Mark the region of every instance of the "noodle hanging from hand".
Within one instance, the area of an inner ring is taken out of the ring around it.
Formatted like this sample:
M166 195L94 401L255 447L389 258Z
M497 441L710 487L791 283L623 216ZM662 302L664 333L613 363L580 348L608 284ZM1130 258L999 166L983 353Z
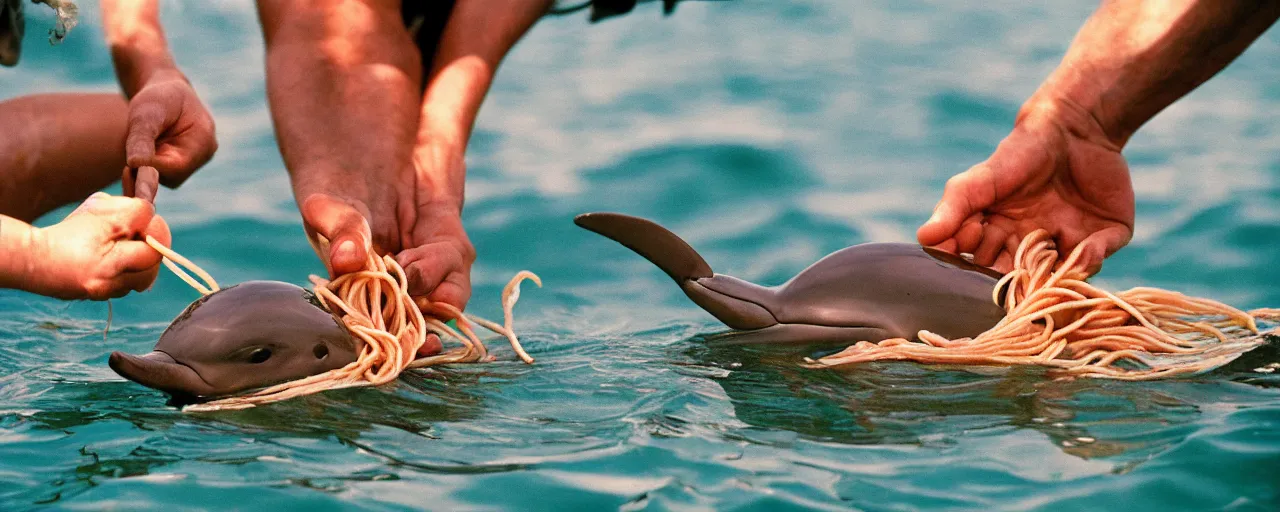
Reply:
M528 278L541 288L541 278L529 271L519 271L504 288L502 299L504 321L502 325L463 313L449 304L424 302L420 305L409 295L407 278L401 266L390 256L377 257L370 254L365 270L341 276L331 281L311 275L314 291L324 305L361 344L356 361L338 369L269 387L247 395L230 397L184 407L184 411L208 411L242 409L332 389L380 385L394 380L407 369L462 362L493 361L487 349L471 327L475 323L505 337L522 361L532 364L533 360L522 347L512 328L513 309L518 299L520 283ZM194 288L206 295L220 289L211 277L193 263L148 237L147 242L165 257L164 261L171 270ZM460 342L462 346L437 355L415 359L418 349L422 347L431 333ZM421 308L457 321L457 331L437 317L423 315ZM199 284L170 260L187 267L207 282L207 286Z
M1015 256L1015 269L999 281L992 294L996 304L1003 293L1007 315L996 326L974 338L948 339L923 329L918 334L919 342L902 338L884 340L877 343L861 341L840 352L814 360L805 358L807 367L839 367L879 360L907 360L922 363L974 365L1039 365L1052 368L1051 372L1060 376L1144 380L1209 371L1231 361L1266 341L1259 333L1257 319L1280 319L1280 309L1259 309L1247 313L1218 302L1154 288L1141 287L1113 294L1084 282L1090 276L1078 263L1085 246L1078 245L1056 272L1059 256L1047 231L1038 230L1024 238Z

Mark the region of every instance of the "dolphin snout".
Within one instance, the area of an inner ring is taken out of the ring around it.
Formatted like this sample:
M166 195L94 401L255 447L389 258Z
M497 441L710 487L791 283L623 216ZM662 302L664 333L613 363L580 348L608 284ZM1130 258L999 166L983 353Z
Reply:
M166 353L157 351L140 356L114 351L109 358L109 365L118 375L135 382L174 395L207 396L215 394L215 390L191 368L178 362Z

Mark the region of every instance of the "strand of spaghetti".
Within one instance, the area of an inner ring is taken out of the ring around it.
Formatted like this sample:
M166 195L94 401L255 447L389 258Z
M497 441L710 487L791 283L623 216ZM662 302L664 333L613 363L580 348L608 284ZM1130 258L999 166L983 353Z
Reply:
M214 291L201 284L166 257L161 260L171 272L191 286L196 290L203 295L209 295Z
M997 282L991 299L1005 308L1006 316L989 330L973 338L950 340L924 330L917 334L917 340L898 338L873 343L864 341L817 360L805 358L805 367L837 367L879 360L909 360L926 363L963 364L1033 364L1045 366L1062 376L1144 380L1208 371L1223 365L1264 342L1257 324L1259 320L1280 321L1280 309L1261 309L1245 312L1217 301L1144 286L1115 294L1086 283L1087 274L1079 264L1085 246L1079 246L1062 261L1046 231L1037 231L1025 237L1014 256L1015 268Z
M148 245L161 254L167 267L185 281L203 294L207 295L220 290L219 286L213 278L200 267L174 251L165 246L148 234L145 239ZM192 271L205 281L206 286L202 286L174 264L175 262Z
M332 389L385 384L395 379L406 369L454 363L471 363L492 360L483 341L471 330L471 324L493 323L468 316L447 304L428 304L428 311L445 313L445 318L457 319L458 330L454 330L434 315L426 315L408 292L408 280L402 268L390 257L377 258L371 255L365 270L341 276L331 281L312 276L313 288L320 301L348 330L360 344L357 360L339 369L269 387L253 393L188 406L183 410L202 411L246 408ZM438 355L414 359L430 333L462 345ZM504 291L502 303L509 323L514 302L509 291L525 278L540 283L536 275L523 271L515 276ZM512 329L499 327L499 333L515 340ZM523 350L516 341L513 347L519 355Z

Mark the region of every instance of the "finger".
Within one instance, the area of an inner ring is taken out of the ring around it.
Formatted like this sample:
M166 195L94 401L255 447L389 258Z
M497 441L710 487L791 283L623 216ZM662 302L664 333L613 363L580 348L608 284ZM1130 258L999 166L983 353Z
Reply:
M132 239L144 233L154 215L154 205L137 199L110 195L103 193L95 193L77 208L73 215L80 212L91 213L100 217L113 229L112 239Z
M172 241L170 229L163 217L155 214L152 218L145 232L145 234L155 239L161 244L166 247L171 247Z
M128 133L126 139L126 160L128 165L135 168L147 165L152 165L156 149L156 143L162 133L174 123L177 117L176 108L168 108L164 105L155 101L134 102L130 107L128 123Z
M957 247L957 243L955 239L948 239L939 244L935 245L934 248L950 253L954 254L958 254Z
M995 263L998 255L1005 247L1007 242L1010 237L1010 232L1004 227L997 222L988 222L984 227L982 241L978 248L973 252L974 258L974 262L979 265L990 267Z
M143 271L158 267L161 262L162 256L154 249L144 242L140 241L129 240L116 243L108 257L114 259L116 271L122 273Z
M409 284L410 295L425 296L430 302L444 302L456 307L460 310L464 309L470 295L469 265L455 246L448 243L437 243L403 251L397 256L397 260L405 269Z
M971 215L964 223L954 237L956 241L957 249L959 253L973 254L981 244L984 236L984 230L983 217L981 213Z
M112 197L105 200L114 207L118 203L116 219L127 229L127 239L142 238L155 215L154 205L149 202L134 198Z
M461 310L465 310L471 291L469 272L458 271L448 274L443 282L427 295L428 299L434 302L447 303Z
M920 244L927 246L932 246L954 236L967 218L989 206L994 199L988 187L981 186L985 173L985 164L980 164L950 178L944 188L943 196L937 205L933 214L917 231L917 237Z
M302 211L304 221L318 233L329 240L328 265L335 277L364 269L370 249L370 228L365 216L355 207L331 196L323 194L314 194L304 201Z
M166 171L160 178L160 182L168 188L178 188L192 175L200 168L211 160L216 149L216 142L212 140L212 134L207 135L210 140L202 142L186 139L200 136L193 134L183 134L184 139L173 142L165 142L160 144L152 161L155 166Z
M134 197L135 193L134 186L135 186L136 174L133 168L128 166L125 166L123 171L121 180L122 188L122 195L126 197Z
M159 185L159 174L156 168L149 166L144 166L136 169L132 196L148 203L154 204Z
M111 197L110 194L99 191L92 194L87 198L70 213L68 217L82 213L93 212L98 212L101 207L104 200Z
M118 296L126 295L129 291L144 292L151 288L159 275L160 268L158 265L149 269L133 272L129 272L122 274L119 278L120 285L119 289L122 293Z
M436 355L443 351L443 345L438 335L431 333L427 335L426 340L422 346L418 349L417 354L420 357Z
M409 284L409 293L414 296L427 296L441 284L449 273L455 271L462 261L460 255L454 250L450 244L431 244L402 251L396 255L397 262L404 268Z
M1008 273L1012 271L1016 263L1015 258L1016 254L1021 242L1016 236L1010 236L1006 238L1005 247L1000 252L992 268L1002 273Z
M1000 252L995 262L991 267L998 272L1007 274L1013 270L1013 257L1015 253L1009 252L1007 249Z
M1100 272L1105 259L1127 244L1131 236L1129 229L1122 227L1115 227L1105 229L1091 235L1080 243L1086 247L1082 251L1078 264L1083 267L1090 276Z

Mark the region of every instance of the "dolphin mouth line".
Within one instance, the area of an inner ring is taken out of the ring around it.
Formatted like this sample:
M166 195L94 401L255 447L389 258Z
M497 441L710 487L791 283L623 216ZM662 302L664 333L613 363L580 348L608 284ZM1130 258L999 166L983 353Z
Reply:
M176 364L187 368L194 374L210 389L216 389L216 386L210 383L197 371L192 367L178 360L168 353L161 350L153 350L157 352L164 354L173 360L174 364Z
M258 386L238 390L225 393L204 395L195 395L188 393L182 393L182 398L187 403L196 403L212 401L216 399L246 395L251 394L278 384L290 381L292 379L281 379L281 380ZM156 352L160 352L173 359L175 364L185 367L192 371L203 383L211 389L216 389L216 387L210 383L197 371L191 366L179 361L170 354L161 350L153 350Z

